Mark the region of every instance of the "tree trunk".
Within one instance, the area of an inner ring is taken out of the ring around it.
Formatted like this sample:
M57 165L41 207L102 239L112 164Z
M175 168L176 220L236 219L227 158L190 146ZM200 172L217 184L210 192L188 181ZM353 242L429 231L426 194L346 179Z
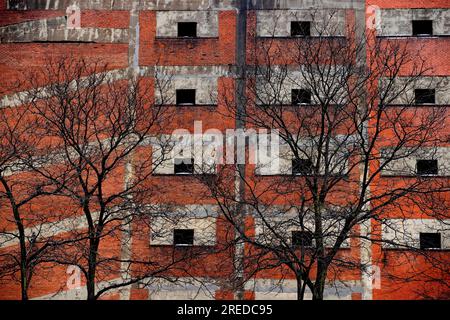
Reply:
M95 287L96 283L95 278L96 272L97 258L97 254L99 242L97 239L90 239L89 259L88 262L88 271L86 287L87 289L87 300L97 300Z
M301 275L297 275L297 300L304 300L304 289L302 283Z
M21 300L28 300L28 296L27 292L28 288L27 273L28 273L27 262L27 254L26 243L25 230L20 214L19 207L16 203L14 196L8 184L4 179L0 179L1 183L5 190L7 196L10 203L16 226L17 226L19 236L20 256L20 274L21 296Z
M323 300L324 296L324 291L326 279L327 272L327 268L324 262L320 259L318 260L317 273L316 280L314 284L312 295L313 294L312 300Z
M26 265L23 263L22 262L21 269L21 276L20 280L21 284L21 299L25 301L26 300L28 300L28 295L27 291L28 285L27 276L27 272Z
M28 286L28 279L27 275L28 271L27 264L27 253L25 239L25 233L23 225L17 211L14 215L16 219L16 224L18 227L19 234L20 250L20 273L21 295L21 300L28 300L28 296L27 292ZM13 210L16 211L16 209Z

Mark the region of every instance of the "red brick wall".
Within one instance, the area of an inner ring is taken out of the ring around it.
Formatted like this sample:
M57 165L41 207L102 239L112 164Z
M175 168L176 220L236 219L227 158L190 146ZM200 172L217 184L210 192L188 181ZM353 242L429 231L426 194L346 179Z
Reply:
M175 66L226 66L236 64L236 10L219 11L219 36L215 38L185 40L175 39L156 39L156 15L154 11L141 11L139 18L140 27L139 62L140 66L152 66L156 64ZM47 43L11 43L0 45L0 87L3 93L11 93L18 89L9 88L17 79L21 79L27 72L43 65L47 57L54 57L70 54L100 60L109 64L109 69L122 69L128 66L128 44L105 44L81 43L77 44ZM159 201L177 204L206 203L215 203L210 199L205 199L208 190L192 177L156 176L147 183L162 187L160 193L151 196ZM415 270L406 264L401 268L395 268L389 261L406 261L406 257L397 252L384 252L380 246L373 246L374 263L384 268L382 290L374 290L374 299L397 298L420 298L414 291L417 287L417 282L404 285L389 280L388 274L401 275ZM202 120L204 130L211 128L225 129L235 127L234 120L230 117L222 116L228 112L223 102L219 101L218 105L211 108L200 107L171 110L176 112L172 121L165 129L166 134L179 127L193 131L194 120ZM422 53L433 68L429 75L450 75L449 38L412 40L416 49L423 46ZM190 271L191 275L228 278L232 271L231 264L232 252L226 250L217 254L206 255L189 263L194 264ZM130 23L130 15L128 11L82 10L81 27L114 28L128 29ZM38 270L31 289L31 297L37 297L65 289L65 282L67 278L65 267ZM40 19L64 16L66 12L41 10L31 11L6 11L6 0L0 2L0 26ZM133 255L143 258L158 258L163 264L167 258L167 248L149 246L149 231L144 228L139 237L133 238ZM421 1L401 0L376 0L367 2L385 8L450 8L450 0L425 0ZM12 283L5 284L1 283L0 298L11 299L19 299L19 292L17 285ZM251 53L255 50L252 31L256 25L254 14L249 12L248 21L248 62L251 62ZM219 243L224 242L233 235L224 219L219 219L216 236ZM359 241L353 239L351 249L344 249L339 255L346 258L359 259ZM107 239L101 249L103 254L117 254L119 246L117 240ZM223 77L219 79L219 96L224 92L232 92L234 82L232 78ZM358 280L362 277L359 271L351 270L337 270L342 280ZM280 278L287 270L273 269L258 273L258 277ZM148 299L148 293L145 289L132 288L131 298ZM291 44L284 40L279 40L276 44L280 50L273 53L281 56L283 50L289 50ZM216 293L216 299L232 299L232 294L224 288ZM12 228L11 223L4 223L8 211L0 210L1 227ZM111 187L121 186L123 176L120 175ZM254 167L248 165L246 173L250 178L253 174ZM433 288L431 294L436 296L441 294L440 288ZM254 291L245 293L246 299L254 299ZM427 269L427 261L420 261L421 270ZM262 186L266 185L265 178L255 178ZM43 209L45 204L37 202L34 209ZM117 293L104 297L110 299L118 299ZM59 202L60 208L66 207L71 208L70 204ZM248 221L249 232L252 233L253 221ZM171 270L171 274L184 275L177 270ZM149 79L146 83L150 88L154 83ZM383 266L384 256L387 256L388 263ZM68 215L74 214L72 209L64 213ZM114 278L118 274L110 274L108 279ZM380 227L377 223L373 223L375 230ZM140 273L139 268L134 268L133 272ZM280 199L281 204L289 199ZM246 250L255 250L247 245ZM287 278L292 278L292 273L288 273ZM394 217L394 210L389 217ZM355 294L354 299L361 298ZM409 70L404 70L405 76Z
M0 44L0 69L2 73L0 80L0 87L4 90L3 93L10 93L18 90L10 87L15 85L17 80L22 80L26 77L28 73L40 67L50 58L54 58L73 55L76 56L82 56L93 61L101 61L108 64L110 70L123 68L127 67L128 51L128 44L69 44L47 43L43 44L37 43L10 43L6 44Z
M450 3L446 0L412 0L414 1L406 0L397 0L393 1L387 0L369 0L366 5L376 5L382 8L450 8Z
M223 11L219 13L219 38L179 39L156 39L156 15L154 11L143 11L140 16L140 64L145 66L157 64L162 65L189 65L193 66L198 65L224 65L233 64L235 60L235 29L236 17L234 11Z
M0 26L8 25L18 23L31 21L41 19L45 19L58 17L65 16L65 11L59 11L37 10L32 11L0 11ZM0 10L2 10L1 6Z
M130 15L128 11L111 11L89 10L81 10L81 27L90 27L107 28L111 28L128 29L130 22Z

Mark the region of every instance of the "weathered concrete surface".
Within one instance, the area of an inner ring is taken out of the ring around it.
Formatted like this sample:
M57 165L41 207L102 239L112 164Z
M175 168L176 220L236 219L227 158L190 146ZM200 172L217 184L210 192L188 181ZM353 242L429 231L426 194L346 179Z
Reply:
M173 233L174 229L194 229L194 245L199 246L214 246L216 243L216 218L212 217L204 217L200 218L196 217L188 217L173 219L162 217L157 217L152 220L152 228L150 238L150 245L173 245Z
M7 9L20 10L39 10L43 9L48 10L65 10L69 6L73 4L77 5L82 9L90 9L97 10L101 9L108 10L130 10L131 8L132 1L126 0L58 0L43 0L39 1L33 0L8 0L7 5Z
M44 0L40 1L30 0L9 0L7 8L17 10L34 10L38 9L55 10L61 10L66 8L72 4L77 4L81 9L106 10L132 10L132 1L126 0ZM233 7L235 0L185 0L181 1L167 0L141 0L139 3L139 8L147 10L195 10L218 9L229 9Z
M262 278L260 279L256 279L249 281L246 285L246 290L255 290L255 300L297 300L297 285L295 280L289 279L279 280L281 279L272 279ZM327 300L352 300L352 293L358 292L362 291L361 283L358 281L337 281L333 282L330 281L325 284L324 299ZM311 292L307 289L305 293L305 300L311 300L312 296Z
M79 5L81 9L129 10L131 10L132 5L132 1L124 0L46 0L39 1L30 0L8 0L8 9L25 10L43 9L52 10L61 10L74 3ZM348 0L344 1L326 0L247 0L249 9L293 9L316 8L336 8L344 9L348 8L365 9L365 1L359 0ZM206 10L210 9L221 10L237 9L237 0L185 0L181 1L169 0L141 0L139 7L144 10Z
M270 230L276 230L276 234L283 237L283 240L287 243L292 243L292 232L297 231L308 230L312 232L315 228L313 215L307 216L305 215L301 221L297 210L286 211L286 208L281 208L274 206L269 209L267 208L264 212L264 222L262 219L257 213L255 217L255 237L259 243L263 243L272 246L279 245L281 241L278 237L274 236L274 232ZM326 214L323 215L323 228L327 231L323 239L325 247L332 248L336 240L337 236L343 228L344 223L344 219L338 219L332 216L328 220ZM350 239L345 239L340 248L350 248Z
M167 83L164 92L164 97L161 97L161 93L158 89L155 93L157 101L161 101L167 104L175 104L176 90L179 89L196 89L196 105L215 105L217 102L218 77L213 75L192 75L186 74L184 75L174 75L167 79Z
M450 9L382 9L380 18L381 30L377 33L382 36L412 36L412 20L433 20L433 34L438 36L443 35L450 35Z
M291 36L291 21L311 21L311 36L315 36L319 35L326 36L345 36L345 10L260 10L256 12L257 22L257 36L266 37L287 37Z
M310 84L314 84L321 89L318 90L320 98L329 98L328 92L335 92L332 103L339 105L344 104L347 100L348 95L341 86L338 80L341 76L341 69L336 66L333 68L320 68L320 72L328 72L336 78L327 82L321 77L320 73L312 74L304 68L281 68L271 67L271 76L267 77L262 70L257 72L262 76L257 78L257 90L258 94L257 101L260 104L267 104L290 105L292 96L291 94L293 89L302 89L311 90ZM312 104L318 104L320 101L318 95L312 95L311 100ZM276 89L269 85L271 81L279 84Z
M416 176L416 160L438 159L438 172L437 176L450 176L450 147L441 147L425 148L425 147L410 154L412 151L405 148L403 155L405 156L400 159L392 160L382 171L382 176ZM385 158L389 158L391 154L390 149L384 149L383 152ZM402 153L397 152L397 155Z
M228 10L236 8L235 4L237 0L186 0L182 1L160 0L141 0L141 6L143 10L202 10Z
M13 94L5 95L0 98L0 109L6 107L13 107L18 106L22 104L27 101L27 90L22 92L17 92ZM126 79L128 72L128 68L126 69L120 69L107 72L108 79L117 80ZM41 87L42 92L44 97L46 94L46 87Z
M185 300L207 300L214 299L215 294L220 288L214 279L204 277L188 278L183 277L178 279L180 281L170 281L167 279L152 279L149 284L145 286L145 290L148 290L148 295L150 300L176 300L180 299Z
M230 68L227 66L156 66L152 67L143 67L142 70L145 75L152 75L157 74L161 75L178 76L189 75L203 77L214 77L231 76L235 74L234 68Z
M156 13L156 20L157 24L156 35L158 37L177 37L177 22L197 22L197 37L218 37L218 13L215 11L162 11Z
M48 42L62 42L66 41L75 42L119 43L128 43L129 29L103 28L94 28L66 29L67 22L65 17L59 17L50 19L43 19L6 26L0 28L0 43L35 42L35 41Z
M419 78L399 77L396 80L394 84L394 88L390 90L386 89L390 82L381 78L380 85L381 90L387 92L388 102L393 105L409 105L414 104L415 96L415 89L435 89L435 105L450 105L450 77L423 77Z
M249 9L311 9L315 8L320 9L352 9L365 10L365 1L359 0L347 0L343 1L329 0L248 0L249 4Z
M207 172L210 173L214 173L217 164L216 157L218 153L217 147L221 146L214 143L210 143L205 137L188 134L174 134L172 135L165 135L161 137L169 144L174 145L174 148L168 152L162 148L159 143L154 143L153 148L153 163L159 164L153 168L153 172L159 175L173 175L175 172L175 160L190 158L194 159L194 172L200 174ZM199 210L191 210L190 213L194 213ZM196 145L196 141L200 141L200 143Z
M441 233L441 245L442 249L450 249L450 231L449 227L450 220L424 219L405 219L402 218L398 219L388 219L386 224L383 226L382 235L382 239L388 242L383 242L383 248L405 248L402 246L407 246L416 248L420 248L420 233ZM392 245L389 241L396 244L397 245Z

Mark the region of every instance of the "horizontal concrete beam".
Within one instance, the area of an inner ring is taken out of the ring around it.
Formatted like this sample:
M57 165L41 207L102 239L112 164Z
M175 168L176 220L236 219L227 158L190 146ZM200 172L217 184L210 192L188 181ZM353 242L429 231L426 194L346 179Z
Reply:
M132 5L132 1L126 0L85 0L81 1L73 0L44 0L40 1L32 0L8 0L7 5L7 9L20 10L65 10L69 5L76 4L82 9L97 10L131 10ZM249 9L302 9L306 8L341 9L354 9L365 10L365 1L359 0L241 0L248 2ZM138 9L143 10L231 10L239 8L239 0L185 0L181 1L167 0L141 0Z
M132 10L133 1L127 0L74 0L44 0L40 1L32 0L8 0L7 4L7 8L11 10L63 10L75 3L80 9L97 10ZM167 0L141 0L137 9L150 10L194 10L223 9L233 9L236 0L185 0L181 1Z
M86 217L84 216L76 216L53 222L49 222L45 223L25 229L25 236L29 238L36 235L38 241L42 241L45 239L65 233L71 231L86 229L88 228ZM0 232L0 248L4 248L15 245L19 245L18 230L6 232L4 233ZM94 219L97 219L97 213L93 214Z
M252 279L245 284L245 289L251 291L255 291L256 300L293 300L297 299L297 284L295 280L287 279L278 279L258 278L256 279ZM361 282L358 280L345 280L335 281L327 280L325 285L324 296L324 300L351 300L351 294L354 292L362 292ZM308 300L312 299L312 295L309 289L307 287L305 294L305 299Z
M0 28L0 43L33 42L85 42L108 43L127 43L129 39L129 29L101 28L92 28L66 29L67 22L65 17L56 17L58 18L43 19L10 25Z
M28 92L23 90L22 92L18 92L13 94L7 95L0 97L0 108L12 107L16 107L21 105L27 102ZM128 76L129 68L125 69L120 69L109 71L106 74L108 80L119 80L126 79ZM46 93L46 87L40 87L42 88L37 88L41 94L42 97L51 97L51 95ZM82 82L90 76L81 79L81 83ZM72 84L75 85L75 82Z
M214 65L216 66L145 66L140 68L142 76L155 76L159 75L164 76L187 76L204 77L208 78L213 77L231 77L236 74L234 66Z
M365 10L366 6L365 1L361 0L248 0L249 5L249 9L268 9L266 10L275 9L340 9L352 9Z
M101 10L131 10L132 1L126 0L42 0L38 1L34 0L7 0L7 9L14 10L64 10L71 5L76 4L82 9Z

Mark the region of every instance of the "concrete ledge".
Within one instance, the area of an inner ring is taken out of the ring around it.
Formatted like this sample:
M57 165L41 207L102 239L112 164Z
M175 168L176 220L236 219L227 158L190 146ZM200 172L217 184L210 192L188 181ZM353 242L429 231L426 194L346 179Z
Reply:
M43 19L10 25L0 28L0 43L35 42L85 42L108 43L128 43L129 39L129 29L101 28L91 28L69 29L65 28L67 23L65 17L58 17L50 19Z

